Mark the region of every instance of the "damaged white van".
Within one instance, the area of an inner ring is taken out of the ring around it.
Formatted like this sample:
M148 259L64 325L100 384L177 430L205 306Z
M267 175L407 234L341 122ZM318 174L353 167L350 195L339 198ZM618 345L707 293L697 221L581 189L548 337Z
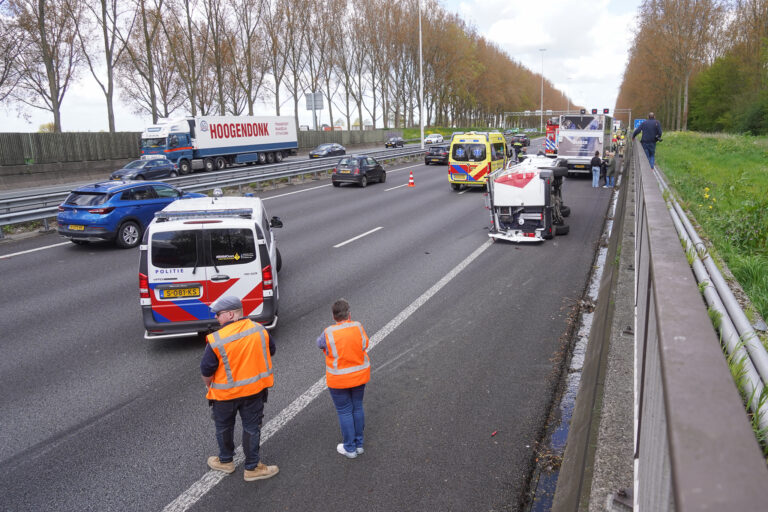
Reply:
M217 188L213 197L198 198L172 203L156 214L145 233L140 249L139 284L141 305L146 339L188 336L207 333L219 327L209 305L223 295L234 295L242 300L244 315L270 329L277 324L279 292L277 274L282 264L272 229L282 227L281 219L267 216L262 200L255 197L223 197Z

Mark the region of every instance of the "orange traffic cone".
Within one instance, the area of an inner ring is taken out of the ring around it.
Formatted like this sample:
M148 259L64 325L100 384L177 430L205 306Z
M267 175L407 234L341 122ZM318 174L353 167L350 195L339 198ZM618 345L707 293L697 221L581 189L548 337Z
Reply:
M412 170L411 172L410 170L410 175L409 180L408 187L415 187L414 179Z

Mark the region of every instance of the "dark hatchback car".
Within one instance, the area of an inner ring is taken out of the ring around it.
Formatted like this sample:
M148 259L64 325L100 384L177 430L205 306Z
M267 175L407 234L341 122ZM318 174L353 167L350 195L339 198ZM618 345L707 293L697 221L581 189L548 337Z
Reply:
M339 144L335 143L326 143L318 146L309 152L309 158L318 158L332 156L338 156L345 155L346 151L345 147Z
M384 183L386 180L386 173L381 164L372 157L363 155L350 155L341 159L333 170L332 177L332 182L333 186L338 187L343 183L355 183L365 188L369 182L375 182Z
M522 146L526 147L530 146L530 140L528 136L524 134L517 134L513 136L512 136L510 140L510 145L512 145L516 142L519 142Z
M116 180L134 180L155 179L167 177L177 177L177 168L172 162L165 158L155 158L151 159L136 160L131 162L124 167L112 173L109 179Z
M403 147L404 145L404 139L401 137L390 137L385 143L385 148L390 148Z
M432 146L428 148L425 154L425 165L429 165L431 163L449 164L449 145L443 144L432 145Z
M155 212L159 211L172 202L183 197L206 197L202 194L184 192L163 182L115 181L107 181L83 186L72 191L62 204L58 207L57 226L58 233L78 245L96 241L113 241L122 248L130 248L138 245L147 226L154 217Z

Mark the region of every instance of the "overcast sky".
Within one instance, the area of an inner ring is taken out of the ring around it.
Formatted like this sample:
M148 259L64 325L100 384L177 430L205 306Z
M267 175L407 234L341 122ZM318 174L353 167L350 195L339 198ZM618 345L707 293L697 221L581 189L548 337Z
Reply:
M613 108L626 64L627 52L632 40L636 14L641 0L552 0L529 2L518 0L440 0L447 10L457 13L488 39L495 42L511 57L536 73L542 72L542 54L544 77L578 103L588 108ZM78 83L67 92L62 109L62 126L65 131L107 131L107 120L104 96L87 69L83 69ZM37 131L40 125L52 121L51 113L27 107L23 110L31 119L26 121L12 108L0 111L6 122L0 124L0 131L7 132ZM118 131L140 131L152 121L148 116L138 116L131 113L115 94L116 127ZM300 123L311 125L311 118L305 110L303 99L300 103ZM543 109L563 109L567 107L566 100L562 98L558 104L545 104ZM272 103L261 106L261 114L274 114ZM280 109L283 115L292 115L292 101ZM321 114L321 122L328 122L327 110Z

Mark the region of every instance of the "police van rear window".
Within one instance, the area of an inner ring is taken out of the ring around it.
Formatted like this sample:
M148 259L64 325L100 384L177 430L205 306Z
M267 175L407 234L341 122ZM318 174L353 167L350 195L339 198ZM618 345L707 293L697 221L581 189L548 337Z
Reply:
M107 199L107 194L103 193L77 192L73 192L65 199L65 204L80 206L91 206L103 204Z
M213 262L217 266L221 266L241 264L246 264L255 260L256 256L256 249L254 238L253 231L249 229L214 229L208 231L210 238L210 252Z
M200 265L198 258L198 248L201 231L197 230L190 230L188 231L159 232L153 234L151 242L151 257L153 266L159 268L193 268Z

